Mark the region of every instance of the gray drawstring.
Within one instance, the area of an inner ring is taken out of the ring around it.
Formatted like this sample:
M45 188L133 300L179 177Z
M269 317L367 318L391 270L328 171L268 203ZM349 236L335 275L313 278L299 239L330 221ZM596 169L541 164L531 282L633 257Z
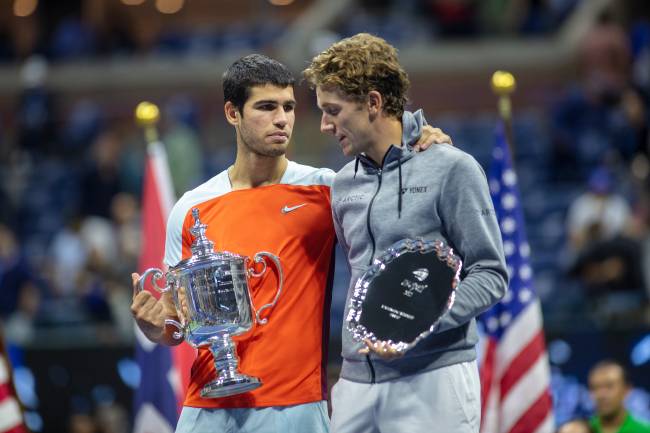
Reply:
M401 156L398 160L398 170L399 180L398 201L398 219L401 218L402 200L402 177L401 160Z

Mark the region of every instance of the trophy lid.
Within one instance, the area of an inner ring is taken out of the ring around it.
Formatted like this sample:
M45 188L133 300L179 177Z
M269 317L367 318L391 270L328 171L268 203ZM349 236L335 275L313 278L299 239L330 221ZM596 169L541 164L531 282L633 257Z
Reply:
M173 269L187 268L202 263L223 260L244 259L239 255L225 251L217 252L214 251L214 242L210 241L206 235L207 225L202 223L199 218L199 212L198 208L192 208L192 214L194 221L194 225L189 229L191 233L195 238L191 246L192 256L189 258L178 263Z
M195 238L193 243L191 246L192 255L200 257L210 255L214 253L214 243L206 237L205 232L208 226L200 221L198 208L192 208L192 215L194 219L194 225L190 228L190 232Z

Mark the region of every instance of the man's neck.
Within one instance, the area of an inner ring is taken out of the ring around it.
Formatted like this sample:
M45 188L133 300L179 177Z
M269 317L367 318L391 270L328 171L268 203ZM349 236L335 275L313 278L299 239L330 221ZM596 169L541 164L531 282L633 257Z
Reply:
M603 433L614 433L618 432L620 428L623 424L627 416L627 410L622 410L610 416L606 417L601 416L600 421Z
M267 157L258 155L251 152L243 151L237 151L236 161L228 170L228 174L231 184L233 190L245 189L268 185L271 185L279 183L288 165L288 159L283 155L276 157Z
M377 163L377 165L381 166L385 155L392 144L401 148L402 132L402 125L401 121L393 117L384 117L382 116L375 120L375 138L374 142L365 153L370 158Z

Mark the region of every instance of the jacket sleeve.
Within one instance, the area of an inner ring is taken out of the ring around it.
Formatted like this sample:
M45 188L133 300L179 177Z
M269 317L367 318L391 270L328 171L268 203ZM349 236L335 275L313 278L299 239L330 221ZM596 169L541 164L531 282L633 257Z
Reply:
M501 235L485 175L479 164L470 155L462 154L458 160L451 166L444 182L438 204L444 230L448 241L463 261L462 279L457 289L455 301L450 311L442 319L438 332L442 332L463 325L496 303L505 295L508 285L508 274L506 268Z

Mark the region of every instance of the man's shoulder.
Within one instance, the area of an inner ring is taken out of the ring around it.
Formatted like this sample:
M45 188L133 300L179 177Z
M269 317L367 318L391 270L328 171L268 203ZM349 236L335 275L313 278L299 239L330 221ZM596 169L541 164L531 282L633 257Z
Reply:
M354 177L356 163L356 159L353 160L345 164L335 175L334 181L337 182L349 178ZM362 169L359 165L359 170L363 170Z
M293 161L289 161L286 173L283 177L282 182L286 184L294 185L313 186L324 186L331 187L336 172L328 168L318 168L298 163Z
M474 156L454 146L446 144L434 144L426 150L417 153L415 160L426 163L433 162L446 165L471 161L475 162Z
M628 427L626 430L622 430L626 433L628 432L631 433L650 433L650 424L636 418L631 415L629 415L625 426Z
M170 213L170 221L182 221L191 207L226 194L231 191L231 187L227 172L228 171L224 170L196 187L184 193L178 201L174 205Z
M437 144L426 150L419 153L414 160L416 160L416 168L418 171L425 172L424 167L427 173L433 172L438 173L443 177L449 179L466 177L480 179L485 178L485 173L482 166L478 162L472 155L456 147L442 144Z

